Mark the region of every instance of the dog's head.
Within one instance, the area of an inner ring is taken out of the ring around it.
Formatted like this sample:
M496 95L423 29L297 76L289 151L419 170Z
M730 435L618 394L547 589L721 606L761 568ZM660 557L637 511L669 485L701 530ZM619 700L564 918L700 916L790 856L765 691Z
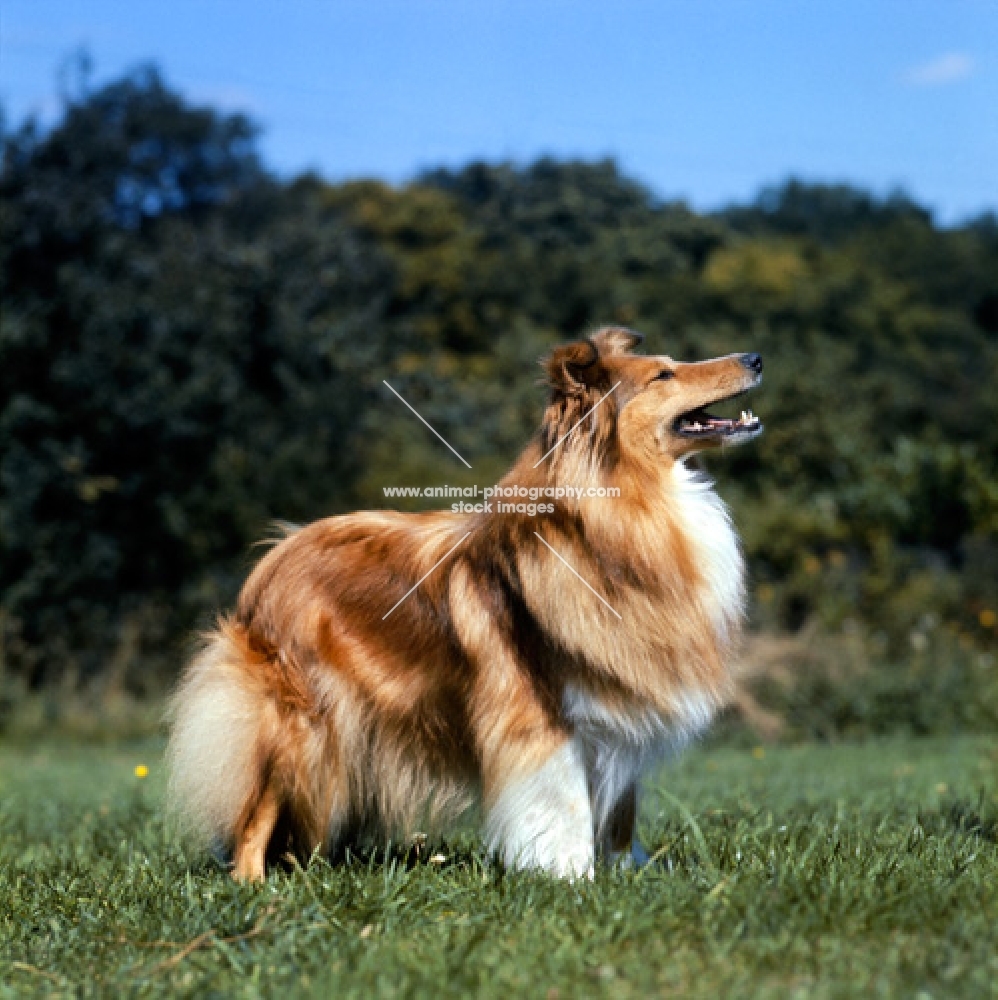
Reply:
M679 363L666 356L637 355L632 352L643 340L642 335L621 327L607 327L584 340L560 346L543 362L553 394L546 414L542 445L552 446L559 434L567 434L573 422L583 421L578 430L598 449L615 443L629 453L655 453L678 459L700 450L746 443L762 434L763 425L749 410L736 418L712 416L706 407L738 397L761 383L762 359L757 353L742 353L694 363Z

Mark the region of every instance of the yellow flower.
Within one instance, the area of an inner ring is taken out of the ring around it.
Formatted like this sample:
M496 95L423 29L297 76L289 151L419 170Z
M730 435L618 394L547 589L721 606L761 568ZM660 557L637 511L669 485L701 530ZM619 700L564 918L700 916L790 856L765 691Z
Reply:
M804 561L804 566L805 572L809 575L814 575L820 572L822 565L820 559L813 555L808 555Z
M998 621L998 617L994 611L990 609L984 609L979 614L979 622L982 627L987 628L993 628Z
M761 746L757 746L753 749L752 754L754 758L759 760L764 759L765 755L765 749Z
M143 764L139 764L134 769L134 773L137 778L142 779L148 776L149 772L149 768Z

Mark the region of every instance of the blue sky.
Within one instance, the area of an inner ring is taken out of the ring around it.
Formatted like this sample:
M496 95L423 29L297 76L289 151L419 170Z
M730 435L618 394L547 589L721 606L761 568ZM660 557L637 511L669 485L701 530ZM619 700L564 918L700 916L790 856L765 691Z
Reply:
M56 71L66 53L81 45L90 49L97 83L142 60L156 60L171 83L195 100L246 111L260 123L265 160L284 174L312 167L332 179L373 175L399 182L432 165L460 165L472 158L529 160L543 154L590 158L610 156L661 196L708 208L753 196L761 186L792 174L816 181L851 181L882 194L901 185L948 223L998 206L998 3L993 0L607 0L362 0L0 0L0 98L11 121L32 110L49 121L58 109Z

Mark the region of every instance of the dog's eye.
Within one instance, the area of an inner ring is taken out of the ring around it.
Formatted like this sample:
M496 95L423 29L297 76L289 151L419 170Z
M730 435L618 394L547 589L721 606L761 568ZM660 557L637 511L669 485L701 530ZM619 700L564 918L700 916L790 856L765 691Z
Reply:
M663 380L663 381L671 379L675 377L674 371L666 369L664 369L656 375L654 380Z

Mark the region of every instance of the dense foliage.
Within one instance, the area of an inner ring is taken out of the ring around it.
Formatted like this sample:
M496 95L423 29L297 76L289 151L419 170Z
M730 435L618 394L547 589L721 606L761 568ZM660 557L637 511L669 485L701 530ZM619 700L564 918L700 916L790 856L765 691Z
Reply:
M891 657L925 645L939 629L969 645L993 641L998 589L998 222L993 215L947 230L903 196L882 201L850 188L785 184L747 206L707 217L659 200L606 163L474 164L460 171L435 171L400 189L373 180L334 185L312 176L279 182L258 161L250 122L186 104L150 69L69 102L57 127L45 132L30 122L3 136L0 235L0 664L36 685L68 670L80 677L140 663L149 674L175 670L177 642L195 622L230 599L271 519L301 520L356 506L386 506L383 486L492 481L526 441L541 411L536 359L556 341L613 320L645 331L648 349L690 358L754 349L766 358L766 385L752 403L769 428L758 445L709 464L731 502L751 560L757 624L775 628L862 629ZM470 473L380 385L385 377L475 466Z

